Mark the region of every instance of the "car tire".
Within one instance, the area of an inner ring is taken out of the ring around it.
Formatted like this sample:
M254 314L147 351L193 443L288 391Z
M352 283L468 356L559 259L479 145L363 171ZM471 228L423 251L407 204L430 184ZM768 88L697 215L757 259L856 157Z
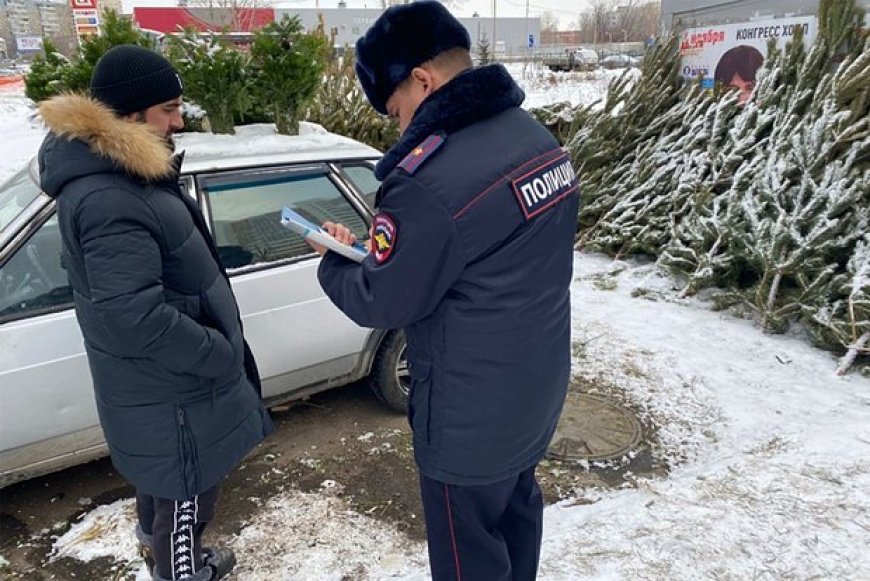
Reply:
M381 344L376 355L369 380L371 389L379 399L396 412L406 413L407 409L410 387L410 376L408 372L406 349L407 345L404 332L400 331L393 331L388 334Z

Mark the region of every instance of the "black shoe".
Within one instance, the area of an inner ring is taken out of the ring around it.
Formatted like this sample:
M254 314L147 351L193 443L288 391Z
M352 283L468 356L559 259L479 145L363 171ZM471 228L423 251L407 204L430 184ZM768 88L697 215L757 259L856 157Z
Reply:
M209 581L215 581L224 577L231 572L237 563L235 555L231 549L223 547L215 548L203 547L204 562L205 566L212 569L212 575Z
M135 531L135 535L139 543L139 554L145 563L148 571L149 575L153 575L155 563L153 555L152 542L153 544L153 536L149 534L145 534L141 527L137 524Z
M139 555L143 560L147 568L148 573L153 576L154 572L155 562L153 556L152 550L150 546L143 544L139 544Z

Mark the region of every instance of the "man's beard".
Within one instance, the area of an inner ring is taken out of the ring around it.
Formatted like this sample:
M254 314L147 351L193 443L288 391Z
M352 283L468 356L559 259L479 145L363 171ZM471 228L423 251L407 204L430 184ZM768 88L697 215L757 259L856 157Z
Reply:
M174 140L172 136L174 132L170 131L161 137L168 150L172 153L174 153L176 146ZM136 120L140 123L147 124L145 113L144 111L136 112Z

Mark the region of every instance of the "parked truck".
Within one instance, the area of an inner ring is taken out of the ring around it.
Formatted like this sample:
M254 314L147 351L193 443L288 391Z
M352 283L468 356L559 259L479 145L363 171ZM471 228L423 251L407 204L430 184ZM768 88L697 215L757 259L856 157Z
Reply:
M582 48L568 48L561 52L545 55L542 60L543 64L553 71L587 71L596 69L599 65L598 54L594 50Z

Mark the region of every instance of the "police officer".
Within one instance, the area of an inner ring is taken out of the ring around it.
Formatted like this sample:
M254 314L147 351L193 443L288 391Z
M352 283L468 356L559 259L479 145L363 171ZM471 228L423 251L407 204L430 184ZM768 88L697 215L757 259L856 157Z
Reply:
M536 577L541 542L543 501L534 473L556 427L569 381L571 328L569 290L579 191L569 157L546 130L519 107L525 96L501 64L472 68L468 31L439 3L429 1L389 7L357 43L357 74L369 100L376 110L399 120L401 137L379 162L374 173L382 182L372 227L372 251L360 265L333 252L325 252L319 271L320 282L332 301L360 326L405 329L412 382L409 415L421 484L432 574L435 580L530 580ZM343 240L351 240L345 227L327 223L325 228Z

